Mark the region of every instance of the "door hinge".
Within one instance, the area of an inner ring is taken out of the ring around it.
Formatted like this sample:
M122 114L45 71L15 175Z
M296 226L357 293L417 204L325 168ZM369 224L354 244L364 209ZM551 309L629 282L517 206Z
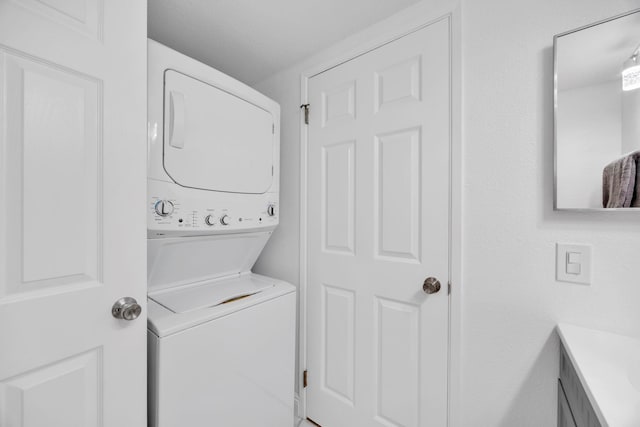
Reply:
M310 104L304 104L299 107L302 109L304 109L304 123L308 125L309 123L309 110Z
M308 372L306 369L303 373L303 388L306 388L308 384Z
M451 284L452 283L448 282L448 295L452 294L451 293Z
M272 134L275 134L275 125L276 124L272 123Z

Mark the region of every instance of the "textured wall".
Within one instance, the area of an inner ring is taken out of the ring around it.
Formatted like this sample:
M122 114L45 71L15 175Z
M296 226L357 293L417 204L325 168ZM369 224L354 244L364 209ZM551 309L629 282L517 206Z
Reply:
M538 0L534 1L486 0L463 2L464 94L464 273L462 407L464 426L536 427L555 426L557 343L553 330L555 323L562 321L640 335L640 214L601 214L556 212L552 210L553 166L552 35L639 7L640 1L618 0ZM555 282L554 246L557 241L593 244L593 285L587 286Z
M633 213L574 213L553 211L553 172L552 37L557 34L640 6L640 0L483 0L462 0L463 62L463 281L462 340L461 392L457 425L468 427L554 427L556 412L557 340L552 330L557 322L563 321L640 336L640 215ZM370 30L302 64L274 75L256 87L282 104L282 166L281 225L256 266L257 271L298 283L299 127L300 71L336 53L346 51L376 33L384 32L384 25ZM593 245L593 285L587 286L555 282L555 242L589 243ZM411 10L413 18L434 8L434 2L427 0Z

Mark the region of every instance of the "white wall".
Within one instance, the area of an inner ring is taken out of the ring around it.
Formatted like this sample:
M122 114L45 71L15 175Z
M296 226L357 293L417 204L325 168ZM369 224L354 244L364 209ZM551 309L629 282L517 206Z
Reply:
M620 80L606 82L560 91L558 95L557 130L558 145L557 150L558 208L602 208L602 177L604 166L622 156L622 92Z
M464 233L464 315L463 388L464 426L536 427L554 426L556 409L557 343L553 328L559 320L640 336L640 273L637 260L640 249L640 218L635 214L554 212L552 208L553 168L553 68L552 35L639 7L640 1L620 0L538 0L534 1L486 0L481 2L469 0L464 3L464 148L465 152ZM554 244L558 242L592 243L594 252L593 284L588 286L559 283L554 278Z
M640 273L637 260L640 253L640 218L634 213L570 213L553 211L553 168L552 35L638 7L640 0L484 0L463 0L463 160L464 164L463 217L463 282L455 284L463 289L461 367L461 395L457 397L456 425L468 427L552 427L556 421L557 339L553 330L556 322L563 321L640 336ZM257 85L258 89L277 100L282 105L282 222L255 270L298 283L299 119L299 75L302 70L373 36L365 32L298 66L285 70ZM592 243L594 258L592 286L576 285L555 282L555 242ZM413 8L410 15L429 14L434 3L428 0Z

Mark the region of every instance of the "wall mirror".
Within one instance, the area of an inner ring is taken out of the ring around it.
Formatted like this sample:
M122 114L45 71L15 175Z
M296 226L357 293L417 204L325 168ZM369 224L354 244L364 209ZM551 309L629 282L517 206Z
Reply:
M640 9L623 15L558 35L554 37L555 165L555 210L569 209L640 209Z

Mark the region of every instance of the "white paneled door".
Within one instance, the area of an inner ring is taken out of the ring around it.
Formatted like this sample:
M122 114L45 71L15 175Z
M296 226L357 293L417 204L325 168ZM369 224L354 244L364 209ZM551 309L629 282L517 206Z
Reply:
M309 79L310 118L308 156L308 360L307 417L324 427L368 427L375 426L444 427L447 422L448 296L449 223L450 65L449 19L445 18ZM441 290L430 294L422 289L427 277L439 279Z
M0 0L0 427L142 427L146 425L146 257L145 253L146 145L146 1L64 0ZM112 314L113 302L124 296L136 298L142 306L142 315L136 321L117 320Z

